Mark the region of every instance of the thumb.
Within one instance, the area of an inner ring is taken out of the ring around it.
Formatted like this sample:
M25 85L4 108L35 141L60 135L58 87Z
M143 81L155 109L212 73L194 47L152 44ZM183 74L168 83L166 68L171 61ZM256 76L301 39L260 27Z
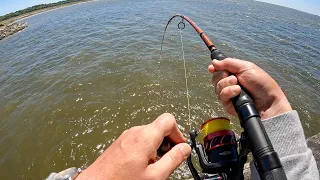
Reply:
M157 174L157 177L161 177L161 179L167 179L176 168L191 154L191 146L186 143L181 143L176 145L159 160L155 163L148 166L148 170L147 171L153 172Z
M214 65L214 69L218 71L225 70L234 74L242 73L244 71L248 70L250 65L253 63L250 63L250 62L237 59L231 58L227 58L225 59L220 61L216 60L213 60L212 63L213 67Z

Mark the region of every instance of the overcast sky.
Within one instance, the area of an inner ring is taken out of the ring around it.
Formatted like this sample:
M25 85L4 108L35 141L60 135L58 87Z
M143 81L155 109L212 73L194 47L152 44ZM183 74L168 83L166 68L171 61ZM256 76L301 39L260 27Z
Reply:
M283 6L290 7L296 9L313 14L319 15L320 17L320 0L259 0L266 2ZM26 8L34 5L48 3L57 2L60 0L1 0L0 15L0 16L5 14Z

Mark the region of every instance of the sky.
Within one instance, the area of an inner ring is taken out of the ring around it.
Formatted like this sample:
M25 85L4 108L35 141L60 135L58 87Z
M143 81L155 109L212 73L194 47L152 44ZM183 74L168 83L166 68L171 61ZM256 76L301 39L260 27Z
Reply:
M32 5L45 4L55 2L61 1L59 0L0 0L0 16L23 9L29 7L34 6Z
M258 0L261 1L269 3L274 4L275 4L283 6L288 7L313 14L320 16L320 0Z
M279 5L288 7L296 9L313 14L318 15L320 16L320 0L258 0L261 1ZM0 12L0 16L5 14L26 8L34 5L41 4L56 2L61 1L59 0L1 0Z

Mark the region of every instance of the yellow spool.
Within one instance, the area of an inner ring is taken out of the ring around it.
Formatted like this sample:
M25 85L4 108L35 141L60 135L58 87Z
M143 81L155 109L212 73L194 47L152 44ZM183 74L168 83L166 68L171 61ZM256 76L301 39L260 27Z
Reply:
M219 118L213 118L208 120L201 125L201 130L205 137L206 136L210 134L210 133L215 132L221 130L231 130L230 124L230 120L227 118L221 117L217 117Z

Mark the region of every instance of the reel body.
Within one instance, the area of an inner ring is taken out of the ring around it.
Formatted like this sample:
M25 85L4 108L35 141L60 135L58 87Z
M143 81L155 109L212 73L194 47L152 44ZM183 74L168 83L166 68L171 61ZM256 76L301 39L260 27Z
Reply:
M241 179L241 167L239 164L239 157L237 149L238 147L235 135L230 126L230 120L226 118L220 118L216 118L210 119L201 125L201 130L204 135L203 144L196 142L197 132L194 128L190 132L191 147L195 150L198 157L200 166L204 175L200 176L196 170L191 160L191 155L188 159L188 166L195 180L204 179L208 179L212 180L217 179ZM242 153L242 156L247 156L247 153ZM245 164L246 158L244 162Z
M214 118L209 120L202 124L201 129L201 130L204 135L205 136L203 140L204 144L204 148L206 153L208 157L208 161L212 163L216 163L225 164L225 162L231 163L232 162L236 161L238 156L237 153L237 145L234 132L231 130L230 125L230 120L226 118Z

